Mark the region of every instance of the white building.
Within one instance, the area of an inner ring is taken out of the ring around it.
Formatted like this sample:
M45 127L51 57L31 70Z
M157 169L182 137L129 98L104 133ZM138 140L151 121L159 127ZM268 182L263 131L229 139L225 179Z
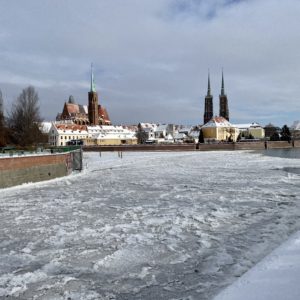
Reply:
M159 143L173 143L174 141L174 136L176 132L174 124L159 124L156 128L154 132L155 140Z
M143 123L139 123L138 127L139 133L144 133L144 142L167 143L174 143L193 142L197 143L199 135L199 128L196 126L188 126L169 124L165 124Z
M53 122L48 134L49 138L49 144L52 146L66 146L69 141L74 140L82 140L85 145L109 145L132 144L136 144L137 142L136 131L129 127L123 126L101 125L95 126L79 125L75 124L71 121L65 121L63 122Z
M245 124L235 124L234 126L238 128L242 136L243 136L242 139L245 138L249 137L251 135L253 138L258 139L263 139L265 136L265 131L263 127L260 124L256 123L249 123Z
M145 133L145 139L149 141L155 141L155 132L158 126L157 124L153 123L140 123L139 122L138 127L139 132L141 132Z
M87 127L86 125L79 125L75 124L71 121L67 121L69 122L53 122L51 126L50 130L48 134L48 140L50 145L53 146L66 146L68 141L75 140L84 140L88 138L88 134Z
M96 126L87 126L88 134L88 139L83 142L87 145L110 145L131 144L137 144L136 132L133 128L125 126L102 125L98 125Z
M174 134L174 142L177 143L182 143L188 138L186 134L185 133L181 133L177 132Z

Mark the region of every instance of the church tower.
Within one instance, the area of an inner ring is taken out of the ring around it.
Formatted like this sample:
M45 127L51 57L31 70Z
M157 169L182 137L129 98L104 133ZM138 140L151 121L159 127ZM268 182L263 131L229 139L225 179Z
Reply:
M99 121L98 102L98 95L96 91L94 80L93 69L93 65L91 65L91 86L90 91L88 94L88 114L90 125L99 125Z
M221 93L219 97L220 101L220 116L225 118L228 122L229 120L229 114L228 101L226 93L225 95L224 81L223 70L222 73L222 82Z
M212 120L213 114L213 96L211 95L210 80L210 75L208 72L208 87L207 94L205 98L204 118L203 124L207 123L211 118Z

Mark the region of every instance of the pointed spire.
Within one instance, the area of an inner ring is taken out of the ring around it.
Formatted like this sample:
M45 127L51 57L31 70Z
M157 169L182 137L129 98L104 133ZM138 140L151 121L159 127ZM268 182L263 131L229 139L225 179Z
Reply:
M207 96L210 96L211 94L210 79L210 73L208 69L208 85Z
M91 92L96 92L95 84L94 80L93 67L93 63L91 63Z
M225 95L224 80L223 71L223 67L222 69L222 79L221 94L222 96Z

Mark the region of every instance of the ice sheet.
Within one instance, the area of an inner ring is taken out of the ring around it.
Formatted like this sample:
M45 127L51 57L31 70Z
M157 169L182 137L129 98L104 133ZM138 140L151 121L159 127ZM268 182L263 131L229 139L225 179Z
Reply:
M287 170L300 167L299 160L268 157L248 152L207 152L131 153L125 152L122 159L114 153L84 153L86 169L81 173L60 179L1 190L0 215L0 296L13 299L211 299L222 289L233 282L300 227L299 208L300 176Z

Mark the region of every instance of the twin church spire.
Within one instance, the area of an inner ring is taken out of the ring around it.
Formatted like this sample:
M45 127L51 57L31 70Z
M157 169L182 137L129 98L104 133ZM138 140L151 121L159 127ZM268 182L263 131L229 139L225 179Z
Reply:
M213 97L211 93L210 78L210 73L208 70L208 85L207 94L205 97L204 121L204 124L208 122L209 120L213 118ZM228 101L227 97L225 93L224 78L223 69L222 72L221 93L219 96L220 103L220 113L219 115L229 121L229 116Z
M93 68L93 64L91 64L91 83L89 95L89 99L88 112L90 124L95 125L99 124L98 117L99 119L98 106L98 96L96 90L94 78ZM210 77L210 73L208 70L208 85L207 94L205 97L204 120L204 124L211 120L213 117L213 97L211 93ZM221 93L219 96L220 116L224 118L229 121L229 112L227 95L225 94L224 77L223 70L222 70Z

